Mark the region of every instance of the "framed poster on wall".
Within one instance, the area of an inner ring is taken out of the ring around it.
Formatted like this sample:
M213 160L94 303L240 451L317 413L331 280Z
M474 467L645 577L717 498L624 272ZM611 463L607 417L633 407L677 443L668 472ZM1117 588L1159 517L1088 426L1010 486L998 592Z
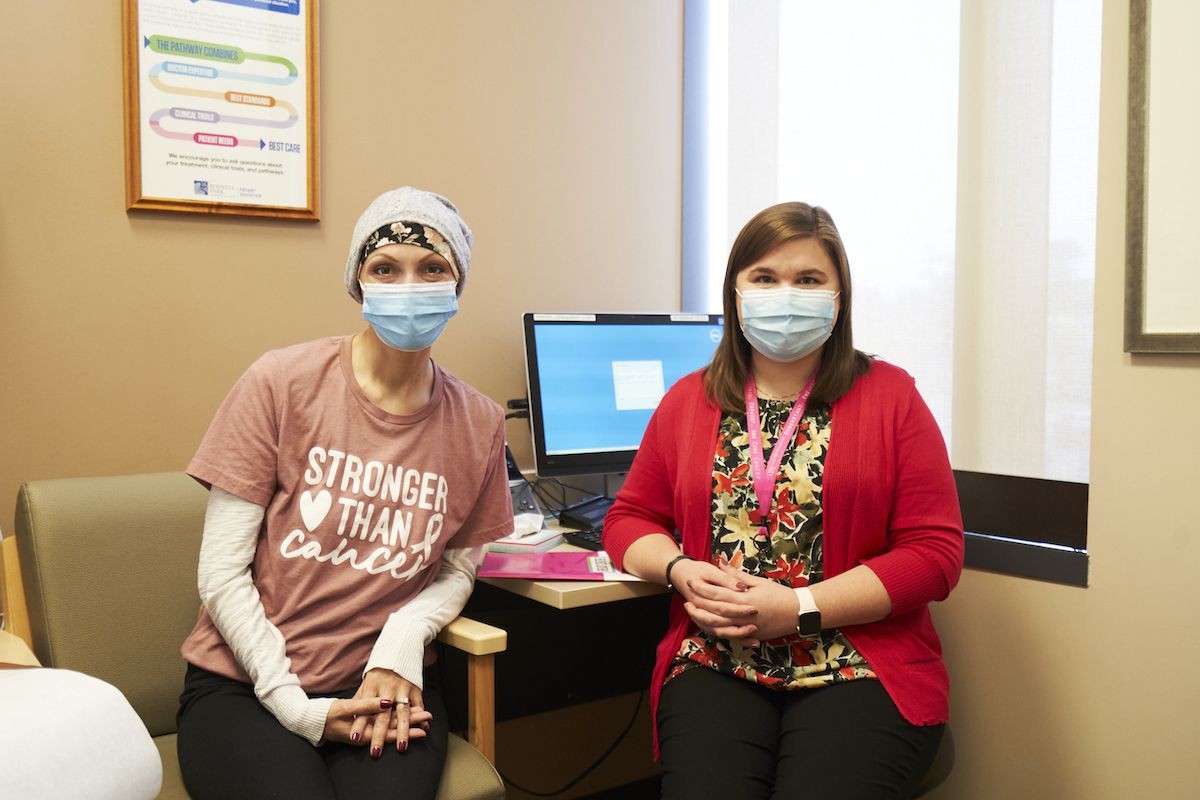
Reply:
M1195 32L1200 24L1200 6L1191 0L1132 0L1130 22L1129 102L1127 177L1125 352L1135 353L1200 353L1200 227L1195 222L1198 209L1196 188L1200 183L1200 116L1196 112L1196 98L1200 96L1200 50L1195 45Z
M313 220L319 219L319 161L317 95L317 0L123 0L127 208Z

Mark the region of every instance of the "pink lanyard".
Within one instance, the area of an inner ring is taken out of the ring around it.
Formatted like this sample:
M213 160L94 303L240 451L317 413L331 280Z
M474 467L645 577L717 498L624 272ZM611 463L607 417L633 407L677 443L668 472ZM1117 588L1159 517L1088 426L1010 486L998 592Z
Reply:
M767 518L772 505L775 484L788 443L793 439L804 414L807 401L814 387L816 372L810 377L792 407L783 429L772 450L769 462L764 470L763 442L757 403L757 394L753 375L747 377L745 388L748 433L750 444L751 466L754 490L758 501L762 526L759 531L764 537L768 533Z

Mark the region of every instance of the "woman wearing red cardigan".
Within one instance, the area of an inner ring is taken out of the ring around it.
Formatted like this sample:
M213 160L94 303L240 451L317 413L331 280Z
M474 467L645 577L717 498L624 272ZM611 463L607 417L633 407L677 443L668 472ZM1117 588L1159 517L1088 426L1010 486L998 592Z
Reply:
M657 409L604 528L604 547L624 570L675 590L667 633L659 645L651 687L665 798L906 797L935 756L948 713L948 678L927 603L945 598L959 579L963 548L961 516L942 435L908 373L853 349L850 272L841 239L827 211L800 202L766 208L746 224L733 245L723 285L725 331L711 364L673 385Z

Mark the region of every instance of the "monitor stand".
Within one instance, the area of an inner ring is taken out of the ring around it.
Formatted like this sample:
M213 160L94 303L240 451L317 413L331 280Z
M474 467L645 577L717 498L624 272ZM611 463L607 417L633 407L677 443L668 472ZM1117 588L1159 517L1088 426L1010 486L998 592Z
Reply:
M603 523L605 515L614 502L612 498L604 496L596 496L579 501L564 508L559 515L559 521L564 526L582 529L600 527Z

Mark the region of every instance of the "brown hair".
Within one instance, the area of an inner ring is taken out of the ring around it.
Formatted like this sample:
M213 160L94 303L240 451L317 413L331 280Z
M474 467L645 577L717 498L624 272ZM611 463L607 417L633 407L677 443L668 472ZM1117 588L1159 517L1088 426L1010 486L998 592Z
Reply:
M846 393L857 377L870 370L870 358L853 348L851 323L852 293L848 260L837 228L827 210L799 202L788 202L769 207L753 217L738 234L730 252L722 291L724 320L724 333L711 362L704 370L704 384L708 396L726 412L737 413L745 410L744 388L751 362L751 346L743 334L738 321L735 292L736 278L741 271L781 244L796 238L816 238L826 251L837 271L840 284L840 312L830 337L823 346L820 370L810 399L811 403L832 403Z

